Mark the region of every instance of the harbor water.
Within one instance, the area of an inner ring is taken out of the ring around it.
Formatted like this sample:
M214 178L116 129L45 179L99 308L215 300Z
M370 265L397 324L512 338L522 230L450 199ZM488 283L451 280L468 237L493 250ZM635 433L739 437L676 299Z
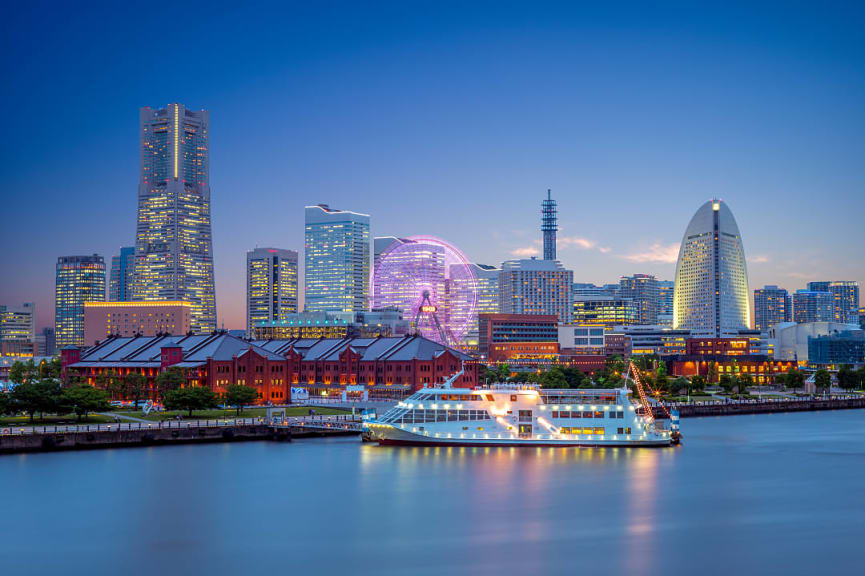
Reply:
M687 419L683 423L683 445L665 449L515 448L393 448L364 444L353 438L303 440L291 443L255 442L0 456L0 565L4 574L373 574L380 575L527 574L859 574L865 561L865 410Z

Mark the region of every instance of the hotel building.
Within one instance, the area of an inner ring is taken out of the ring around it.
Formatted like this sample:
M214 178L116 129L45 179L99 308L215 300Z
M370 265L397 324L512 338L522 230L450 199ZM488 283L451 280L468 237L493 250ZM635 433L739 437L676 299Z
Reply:
M573 322L573 271L565 270L558 260L539 260L532 258L504 262L500 273L499 294L499 311L504 314L531 315L555 315L561 323L567 324Z
M172 104L164 108L154 109L147 107L140 109L140 161L133 300L144 301L188 301L192 308L192 329L196 334L209 333L216 329L216 313L211 226L211 199L209 181L209 111L193 111L179 104Z
M163 334L174 335L185 335L191 331L191 319L192 307L188 302L176 301L135 301L133 302L89 302L84 304L84 344L89 347L111 336L154 336Z
M252 337L255 327L264 324L283 323L290 315L298 313L298 255L296 251L272 248L258 248L247 252L247 300L246 304L247 318L247 335Z
M828 291L806 290L797 290L793 296L793 321L797 323L834 322L835 315L834 302L834 296Z
M748 329L750 324L750 298L744 249L739 229L732 213L726 203L716 199L704 203L697 211L687 226L680 248L675 277L673 323L675 328L689 330L696 336L711 336L718 337L737 334L739 330Z
M304 274L305 310L311 312L355 312L367 309L370 268L370 216L348 211L332 209L326 204L305 207L305 267Z
M620 293L622 298L633 300L637 310L637 318L636 323L642 325L656 325L658 321L658 302L659 298L658 283L654 275L636 274L632 276L624 276L620 278Z
M0 356L32 356L36 355L35 336L35 305L31 303L24 303L19 306L0 305Z
M84 344L84 303L89 302L101 302L105 300L106 278L105 262L102 256L94 254L90 256L69 256L59 257L56 266L55 301L55 330L56 346L61 349L66 346L80 346Z
M540 359L553 360L558 358L559 346L558 317L554 315L516 314L480 314L478 318L479 326L479 344L478 349L480 356L491 362L503 362Z
M833 305L833 321L848 324L855 324L858 322L859 306L859 287L857 281L820 281L820 282L808 282L808 290L815 291L828 292L832 295Z
M637 324L638 314L638 309L636 304L632 299L609 296L582 296L574 299L573 306L573 324L600 324L610 328L617 326L627 326Z

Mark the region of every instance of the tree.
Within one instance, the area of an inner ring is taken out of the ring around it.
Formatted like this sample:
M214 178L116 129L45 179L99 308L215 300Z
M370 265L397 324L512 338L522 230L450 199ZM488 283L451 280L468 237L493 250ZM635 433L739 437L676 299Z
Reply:
M568 383L564 374L560 368L555 367L550 370L541 376L541 383L544 388L568 388Z
M32 380L18 384L9 394L13 408L16 412L25 411L29 414L29 418L32 423L37 412L41 417L46 413L52 413L58 411L58 402L61 391L59 381L52 379L44 379L42 380Z
M0 416L12 413L12 403L8 393L0 391Z
M803 373L796 369L791 368L786 374L783 380L784 384L795 391L795 390L803 387L804 385L805 378Z
M693 391L703 390L706 385L706 378L700 375L696 375L691 378L690 385L690 389Z
M511 371L508 364L501 364L496 368L497 377L498 382L506 382L511 375Z
M837 374L837 378L839 387L848 391L855 389L859 383L859 378L858 373L850 368L850 366L845 364L840 367Z
M680 394L682 390L690 390L692 384L685 378L680 376L671 382L669 387L671 393L676 395Z
M191 418L194 410L202 410L215 407L217 405L216 396L213 391L206 387L197 386L174 389L166 393L164 403L166 408L172 410L186 410Z
M861 389L865 389L865 366L864 366L857 370L858 388Z
M158 375L155 380L160 399L164 401L169 392L177 389L186 383L186 376L184 371L177 367L169 367Z
M127 397L133 399L135 408L137 409L140 401L146 392L146 378L141 374L133 372L128 374L125 378L125 385L127 393Z
M831 375L826 369L820 369L816 371L814 378L815 387L819 390L821 390L825 393L831 391Z
M732 391L736 384L735 379L728 374L722 374L719 379L719 384L724 391L728 393Z
M123 393L124 389L123 383L116 373L112 370L100 374L95 378L95 387L108 392L110 395L111 399L120 399Z
M238 415L242 412L244 405L252 403L258 397L258 393L256 389L252 387L240 384L230 384L227 388L223 397L225 404L235 407Z
M579 388L583 384L586 379L585 375L582 371L575 367L566 367L561 369L569 388Z
M34 364L33 360L31 359L26 362L17 361L11 367L9 375L9 380L16 384L21 384L30 383L39 380L39 370Z
M754 385L753 377L748 374L744 374L739 376L737 380L739 394L743 395L748 393L749 388Z
M111 408L108 398L108 394L104 391L88 385L66 387L61 393L58 404L63 406L77 415L78 421L92 412L108 410Z
M716 362L710 362L709 367L707 378L708 383L712 384L718 381L718 368Z

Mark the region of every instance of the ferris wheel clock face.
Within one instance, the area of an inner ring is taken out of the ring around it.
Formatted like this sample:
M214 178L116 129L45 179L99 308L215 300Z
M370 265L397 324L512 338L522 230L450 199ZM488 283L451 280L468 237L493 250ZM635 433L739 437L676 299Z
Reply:
M425 236L412 236L392 243L377 259L372 277L370 290L373 308L396 308L403 312L403 317L411 321L416 333L440 343L453 346L462 344L467 333L477 321L477 282L470 263L462 252L453 245L435 237Z

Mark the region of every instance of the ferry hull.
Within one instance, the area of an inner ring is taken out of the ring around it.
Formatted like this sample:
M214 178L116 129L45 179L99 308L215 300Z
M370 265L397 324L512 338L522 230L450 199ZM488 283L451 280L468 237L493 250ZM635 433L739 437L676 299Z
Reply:
M449 447L667 447L673 445L674 441L669 438L654 438L623 440L605 440L597 441L573 439L558 439L554 440L523 438L519 439L509 438L443 438L417 434L390 427L376 430L364 435L365 439L386 446L426 446Z

